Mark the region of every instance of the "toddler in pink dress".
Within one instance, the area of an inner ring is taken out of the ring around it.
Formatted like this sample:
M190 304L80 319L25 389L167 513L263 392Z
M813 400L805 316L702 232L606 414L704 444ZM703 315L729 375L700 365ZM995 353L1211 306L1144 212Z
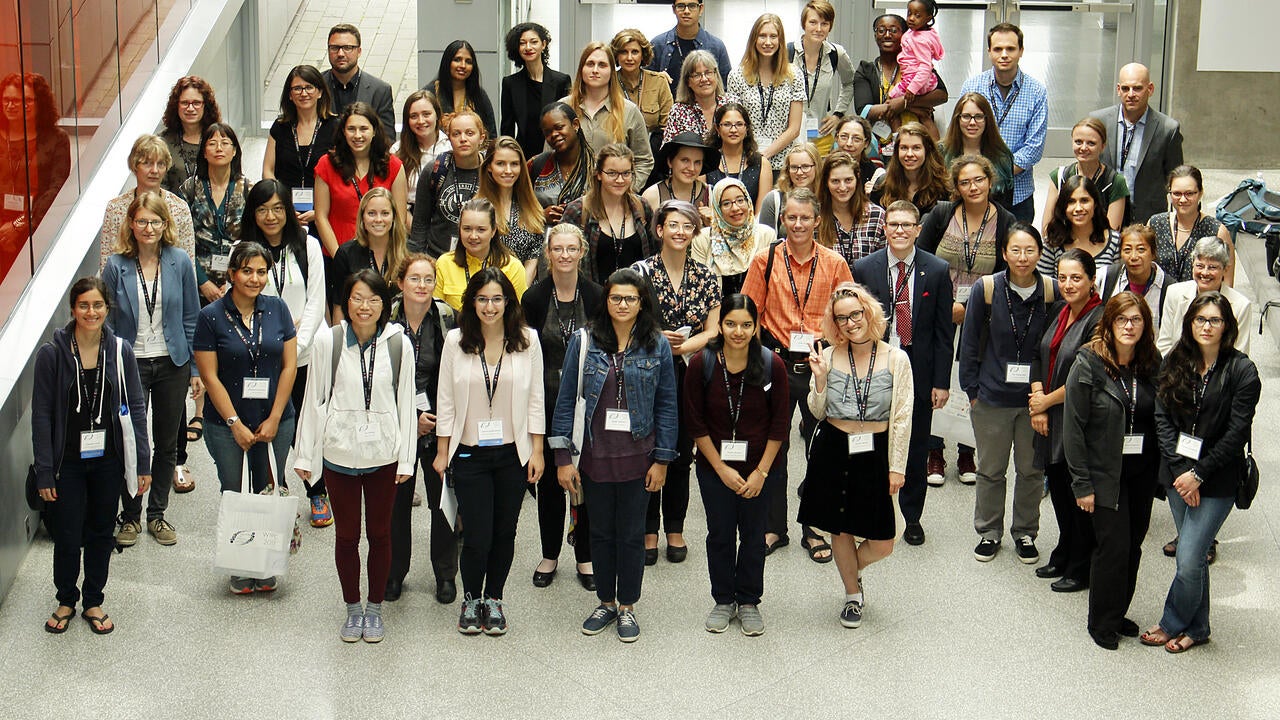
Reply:
M898 61L901 79L889 92L890 98L905 97L909 105L916 97L929 93L937 87L937 77L934 72L934 63L943 57L943 47L940 36L933 26L938 9L935 0L911 0L907 7L907 30L902 39Z

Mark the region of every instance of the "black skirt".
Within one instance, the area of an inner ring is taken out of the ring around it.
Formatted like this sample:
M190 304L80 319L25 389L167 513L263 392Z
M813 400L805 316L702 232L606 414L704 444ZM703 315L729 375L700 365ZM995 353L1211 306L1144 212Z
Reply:
M874 450L854 455L848 453L848 435L825 420L816 429L809 451L809 461L798 513L798 521L803 525L815 527L830 533L845 533L872 540L893 540L896 534L894 505L889 491L888 432L874 433Z

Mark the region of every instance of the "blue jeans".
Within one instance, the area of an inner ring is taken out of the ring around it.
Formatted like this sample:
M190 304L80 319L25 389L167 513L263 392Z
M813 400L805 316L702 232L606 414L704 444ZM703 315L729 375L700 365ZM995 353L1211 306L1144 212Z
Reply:
M207 448L215 464L222 492L231 491L237 492L241 490L243 465L245 453L236 442L230 428L215 421L209 421L206 425L204 436ZM280 421L275 439L271 443L275 457L277 470L282 476L287 488L289 469L285 467L288 453L294 436L295 420L291 418ZM267 486L270 475L268 460L264 444L256 443L248 450L252 493L260 492Z
M1173 637L1185 632L1193 641L1200 642L1209 637L1210 582L1206 554L1214 538L1224 523L1234 504L1234 497L1201 497L1199 507L1189 507L1175 489L1169 488L1167 492L1168 501L1178 532L1178 542L1176 560L1176 573L1167 596L1160 627Z

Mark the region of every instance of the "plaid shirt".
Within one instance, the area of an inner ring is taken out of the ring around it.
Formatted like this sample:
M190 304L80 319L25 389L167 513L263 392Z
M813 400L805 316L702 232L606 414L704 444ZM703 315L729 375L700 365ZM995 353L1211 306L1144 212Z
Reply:
M835 225L836 244L832 249L843 257L851 269L856 261L886 247L885 224L886 212L880 205L868 202L863 219L854 223L853 227L847 230L843 228L835 217L831 218Z
M1034 193L1034 183L1031 170L1042 157L1045 145L1048 121L1046 88L1041 82L1019 70L1009 93L1010 102L999 92L993 68L966 80L959 93L976 92L987 98L998 122L1001 136L1014 155L1014 164L1025 171L1014 176L1013 199L1014 204L1024 201Z
M853 281L850 267L839 254L814 242L814 256L804 263L799 263L789 252L788 242L783 242L773 249L775 260L770 277L766 280L764 273L768 259L768 252L757 254L752 260L741 292L751 297L761 311L761 327L769 332L785 348L793 331L804 331L823 337L822 319L834 290L839 284ZM813 278L812 290L806 295L812 263L817 263ZM794 295L785 263L790 265L796 286Z

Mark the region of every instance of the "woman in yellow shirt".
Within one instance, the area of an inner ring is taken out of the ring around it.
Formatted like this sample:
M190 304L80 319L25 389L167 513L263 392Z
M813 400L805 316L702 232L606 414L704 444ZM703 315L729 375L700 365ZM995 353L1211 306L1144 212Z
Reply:
M458 230L458 243L452 252L438 258L435 296L443 300L456 311L460 310L463 293L472 275L487 267L498 267L511 281L518 297L523 295L528 286L525 270L519 259L509 252L501 242L495 242L497 227L496 211L492 203L478 196L464 204L461 209Z

